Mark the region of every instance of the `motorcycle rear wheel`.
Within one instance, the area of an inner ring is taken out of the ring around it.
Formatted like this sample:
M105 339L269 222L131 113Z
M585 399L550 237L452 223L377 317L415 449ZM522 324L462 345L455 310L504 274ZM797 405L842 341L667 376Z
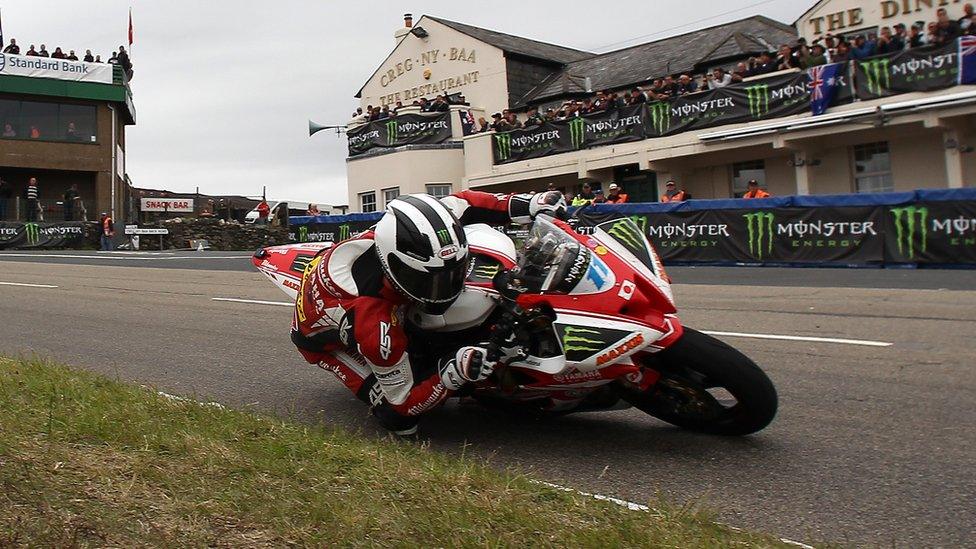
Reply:
M732 347L719 340L690 328L685 328L682 337L667 349L648 356L643 365L659 372L661 376L657 383L645 392L623 390L621 397L639 409L659 419L680 427L704 433L734 436L746 435L760 431L772 421L776 413L778 400L775 388L764 372L750 359Z

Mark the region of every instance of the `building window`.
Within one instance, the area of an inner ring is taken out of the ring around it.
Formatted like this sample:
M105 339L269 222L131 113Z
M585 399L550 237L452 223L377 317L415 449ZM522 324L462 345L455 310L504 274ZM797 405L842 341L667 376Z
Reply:
M0 138L51 141L62 141L96 143L96 107L91 105L64 104L32 101L0 100Z
M450 195L452 191L452 184L427 184L426 187L426 193L437 198L442 198Z
M370 192L366 193L359 194L360 206L360 211L363 213L368 213L377 211L376 196L376 192Z
M732 165L733 171L733 197L740 198L747 192L747 185L749 180L755 179L760 188L766 189L766 182L764 160L756 160L752 161L739 162Z
M398 197L400 193L399 191L399 187L395 187L393 188L383 189L384 205L388 205L392 201Z
M887 142L876 142L854 146L853 150L855 171L855 192L862 193L889 192L894 190L893 178L891 171L891 160Z

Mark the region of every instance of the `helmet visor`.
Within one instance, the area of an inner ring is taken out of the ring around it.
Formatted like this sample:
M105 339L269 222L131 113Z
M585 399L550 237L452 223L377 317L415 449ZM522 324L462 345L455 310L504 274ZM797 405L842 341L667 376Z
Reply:
M445 266L426 271L419 271L406 265L393 254L389 254L388 261L391 278L409 296L422 303L445 303L449 305L456 299L463 289L467 270L467 256L463 259L453 259L446 262Z

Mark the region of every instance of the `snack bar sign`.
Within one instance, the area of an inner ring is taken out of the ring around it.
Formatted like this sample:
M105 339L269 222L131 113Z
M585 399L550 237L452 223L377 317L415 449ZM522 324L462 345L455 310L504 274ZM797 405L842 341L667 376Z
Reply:
M140 208L141 212L166 212L189 213L194 211L194 199L170 198L142 198Z

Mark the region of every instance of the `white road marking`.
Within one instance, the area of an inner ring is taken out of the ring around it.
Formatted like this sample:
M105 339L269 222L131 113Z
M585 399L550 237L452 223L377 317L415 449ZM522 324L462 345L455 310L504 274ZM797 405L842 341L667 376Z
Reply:
M714 336L742 337L748 338L795 341L831 343L866 346L881 347L888 347L894 344L889 342L866 340L801 336L780 335L770 334L751 334L745 333L701 330L703 333Z
M649 506L605 495L590 493L566 487L549 482L529 479L529 482L565 492L569 492L622 506L633 511L651 512L653 510ZM804 549L815 549L814 547L797 541L784 538L777 538L784 543L800 547ZM727 525L723 525L731 530L741 532L746 532L743 529Z
M232 298L212 298L213 301L233 302L238 303L243 303L265 305L282 306L293 307L295 303L285 302L255 300Z
M170 394L161 391L157 394L173 402L186 403L191 403L205 406L214 407L220 409L225 409L225 406L216 402L204 402L193 400L188 398Z
M25 287L42 288L59 288L55 285L39 284L23 283L11 282L0 282L0 285L11 286Z

